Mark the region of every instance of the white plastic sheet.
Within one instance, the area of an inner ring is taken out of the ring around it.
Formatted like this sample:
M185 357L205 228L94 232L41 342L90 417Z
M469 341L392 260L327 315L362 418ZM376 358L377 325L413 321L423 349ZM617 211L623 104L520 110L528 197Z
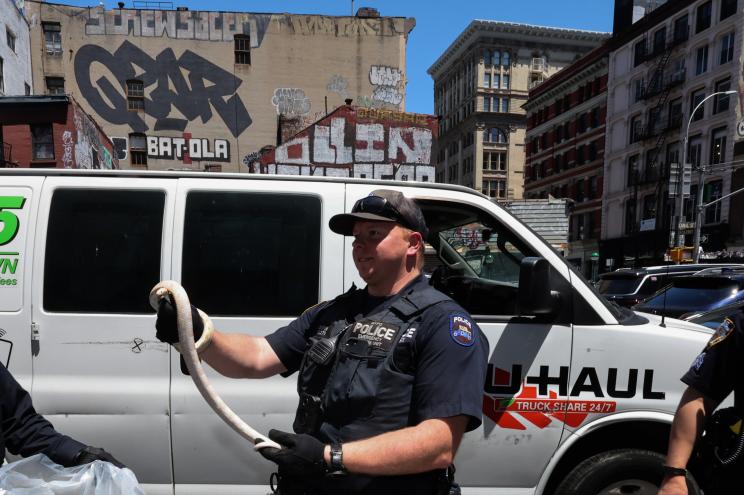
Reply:
M133 472L128 469L120 469L107 462L97 461L84 465L66 468L53 462L43 454L39 454L8 464L0 468L0 495L144 495L144 491L140 486Z

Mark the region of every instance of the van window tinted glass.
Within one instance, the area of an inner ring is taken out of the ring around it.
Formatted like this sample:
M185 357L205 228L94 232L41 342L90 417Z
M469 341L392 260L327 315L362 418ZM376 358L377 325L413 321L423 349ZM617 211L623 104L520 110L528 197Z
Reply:
M60 189L53 194L46 245L43 306L48 311L59 312L110 313L152 313L148 300L149 291L160 279L161 244L165 193L161 191L122 190Z
M321 219L321 203L318 197L307 195L203 191L189 193L186 203L182 279L183 286L189 293L192 303L210 314L228 316L297 316L310 306L318 302Z
M633 277L631 278L604 278L600 280L599 287L599 292L602 294L631 294L635 292L638 286L641 277Z

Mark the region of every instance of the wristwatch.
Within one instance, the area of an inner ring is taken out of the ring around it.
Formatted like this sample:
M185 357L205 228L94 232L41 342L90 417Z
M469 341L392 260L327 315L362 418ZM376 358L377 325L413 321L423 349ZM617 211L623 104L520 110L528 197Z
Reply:
M343 459L342 444L339 442L332 442L330 452L330 469L329 476L344 476L347 472L345 467L343 463Z
M688 471L684 468L675 467L664 465L663 470L664 475L668 477L681 476L687 476Z

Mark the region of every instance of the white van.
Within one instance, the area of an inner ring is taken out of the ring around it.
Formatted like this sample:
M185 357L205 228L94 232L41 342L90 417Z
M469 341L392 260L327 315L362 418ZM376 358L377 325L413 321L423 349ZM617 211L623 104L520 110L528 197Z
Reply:
M466 494L561 494L634 493L633 486L650 491L683 386L678 380L712 333L701 326L634 313L609 304L566 261L530 229L480 193L458 186L349 179L161 172L6 169L0 173L0 358L32 394L36 407L62 432L106 449L133 469L150 494L265 494L272 465L259 456L209 409L188 376L181 375L177 352L154 339L154 314L148 304L149 289L162 278L181 281L195 304L211 315L218 329L266 335L299 315L305 308L343 292L354 282L362 286L350 255L350 239L332 233L327 226L330 216L349 210L357 199L380 187L397 188L420 203L432 233L430 241L440 260L430 280L469 310L491 342L490 366L483 392L483 427L466 435L456 459L457 479ZM210 372L210 379L226 402L257 430L290 429L297 402L295 379L231 380ZM578 491L576 481L592 479L596 489Z

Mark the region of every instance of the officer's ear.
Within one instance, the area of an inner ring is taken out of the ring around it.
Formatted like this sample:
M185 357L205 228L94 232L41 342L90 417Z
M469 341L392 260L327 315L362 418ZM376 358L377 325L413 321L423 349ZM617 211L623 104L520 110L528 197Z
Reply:
M418 232L406 229L408 236L410 254L415 254L419 252L423 253L424 249L424 242L422 234Z

